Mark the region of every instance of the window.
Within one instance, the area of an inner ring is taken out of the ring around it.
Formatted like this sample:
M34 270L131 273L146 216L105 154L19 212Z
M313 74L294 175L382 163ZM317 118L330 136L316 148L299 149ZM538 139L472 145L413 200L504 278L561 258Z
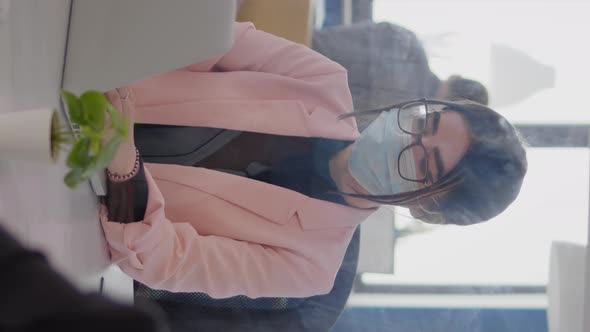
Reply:
M589 196L588 191L590 162L587 148L590 114L583 98L590 73L590 47L576 41L583 31L590 31L590 22L584 18L590 10L590 4L585 2L525 1L516 3L505 1L397 1L375 0L373 4L373 18L375 22L386 21L400 25L416 33L424 45L432 71L441 79L457 74L482 82L489 89L491 106L519 127L531 144L527 151L529 168L521 193L514 204L493 220L484 224L467 227L417 225L404 209L396 209L395 228L405 230L405 236L397 238L394 251L394 274L363 274L360 289L364 286L390 285L397 291L407 292L414 286L470 286L476 293L479 286L510 292L518 289L531 292L543 292L548 278L549 249L552 241L561 240L586 244Z

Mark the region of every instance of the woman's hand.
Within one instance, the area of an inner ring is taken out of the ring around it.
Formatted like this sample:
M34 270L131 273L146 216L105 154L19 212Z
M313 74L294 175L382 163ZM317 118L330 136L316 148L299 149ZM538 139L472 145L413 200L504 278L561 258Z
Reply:
M116 174L125 175L130 173L134 170L136 155L134 140L134 125L135 103L135 96L132 89L126 88L119 88L110 91L105 94L108 99L115 108L120 112L122 117L128 121L128 134L126 139L119 147L114 159L108 167L109 171ZM108 140L111 138L114 132L112 130L104 136Z

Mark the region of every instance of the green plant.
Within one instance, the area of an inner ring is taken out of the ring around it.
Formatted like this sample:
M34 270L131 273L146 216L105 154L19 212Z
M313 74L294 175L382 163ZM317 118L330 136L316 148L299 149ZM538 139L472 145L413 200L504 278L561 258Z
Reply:
M56 116L52 124L51 142L52 154L56 158L59 151L72 147L67 157L66 164L70 169L63 180L70 189L87 180L98 171L108 166L113 159L120 144L126 139L128 132L128 120L122 118L118 111L112 106L103 93L96 91L87 91L78 96L66 90L62 90L61 95L65 103L70 120L75 125L79 127L76 131L75 139L69 129L61 126Z

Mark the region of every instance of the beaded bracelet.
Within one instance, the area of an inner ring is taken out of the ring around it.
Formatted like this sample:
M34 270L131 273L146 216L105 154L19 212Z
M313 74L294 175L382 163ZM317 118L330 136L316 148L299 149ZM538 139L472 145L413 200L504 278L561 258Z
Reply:
M109 179L110 180L114 182L123 182L128 180L132 178L137 175L138 172L140 167L140 157L138 149L137 148L135 149L136 153L136 157L134 167L132 171L130 173L123 175L110 172L107 168L107 175Z

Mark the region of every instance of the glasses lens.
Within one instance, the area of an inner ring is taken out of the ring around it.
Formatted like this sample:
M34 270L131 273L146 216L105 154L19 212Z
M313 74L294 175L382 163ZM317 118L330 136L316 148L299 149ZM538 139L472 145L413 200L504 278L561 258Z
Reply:
M427 166L427 162L426 151L422 146L418 145L414 145L405 149L400 153L398 166L401 177L407 180L412 181L421 181L426 178Z
M415 103L411 103L406 105L401 108L398 114L398 122L401 129L405 132L418 135L424 133L426 127L427 107L424 102L417 102Z

